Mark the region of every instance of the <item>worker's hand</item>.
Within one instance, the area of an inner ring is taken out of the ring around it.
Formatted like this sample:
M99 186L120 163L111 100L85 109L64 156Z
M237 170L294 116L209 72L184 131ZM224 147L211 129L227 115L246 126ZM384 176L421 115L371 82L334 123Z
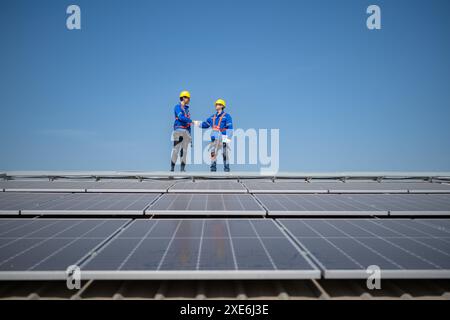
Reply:
M222 142L225 144L229 144L230 143L230 139L229 138L225 136L226 137L222 137Z

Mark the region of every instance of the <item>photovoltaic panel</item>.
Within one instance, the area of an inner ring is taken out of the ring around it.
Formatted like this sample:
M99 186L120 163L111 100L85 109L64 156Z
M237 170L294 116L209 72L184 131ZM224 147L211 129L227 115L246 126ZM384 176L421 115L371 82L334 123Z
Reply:
M315 182L311 183L304 181L274 181L276 182L269 181L247 180L244 183L244 184L250 193L328 193L328 189L329 187L328 183L322 182Z
M72 265L78 265L129 221L122 219L107 220L91 219L86 220L78 219L10 219L7 224L0 224L0 280L41 280L66 279L66 269Z
M295 195L258 194L257 197L268 210L268 215L378 215L446 215L450 214L450 195L444 194L325 194L313 195L309 194Z
M450 278L450 233L411 220L401 219L280 219L281 223L306 251L313 260L322 269L324 278L366 278L370 275L366 272L367 268L375 266L381 270L381 279L385 278Z
M440 230L447 232L450 232L450 219L415 219L414 221L437 228Z
M163 215L244 215L265 215L266 211L257 203L251 195L247 194L165 194L154 203L146 210L146 214Z
M380 200L370 198L366 195L359 195L313 194L258 194L257 197L268 211L269 216L284 215L307 215L305 216L315 215L388 215L387 210L377 206ZM374 197L377 195L372 195L370 197Z
M403 194L401 195L383 195L381 199L385 202L379 206L383 205L390 210L389 211L390 215L395 216L427 215L428 216L450 215L450 194Z
M40 206L52 201L62 199L70 196L70 194L64 193L14 193L2 192L0 195L0 214L12 214L14 215L19 214L20 210L27 208L32 209L39 208Z
M247 193L247 189L240 183L235 180L209 180L205 181L199 180L194 182L190 181L183 181L175 183L168 191L174 193Z
M93 182L83 181L59 181L37 180L9 180L7 181L0 181L0 188L7 192L72 192L85 192L86 187Z
M341 182L329 183L328 187L330 193L450 193L450 187L440 183L422 182L391 181L373 182L365 182L350 181L343 183Z
M136 220L119 234L106 246L82 266L83 277L93 279L247 279L316 278L320 277L320 272L283 232L269 219L254 220L216 219L211 220L197 219L153 219L151 220Z
M21 207L21 213L24 215L30 214L35 215L78 215L91 214L124 215L128 214L133 215L143 214L145 208L159 196L159 194L143 194L121 193L80 193L73 194L63 198L57 199L35 206L25 206Z
M300 180L275 180L275 182L265 180L244 180L244 184L248 189L250 193L281 193L285 194L294 193L369 193L450 193L450 185L426 182L411 182L385 181L381 182L371 181L349 181L345 182L335 181L330 181L308 182Z
M145 193L162 193L167 192L168 188L174 184L174 181L169 181L145 180L141 181L133 180L120 181L102 181L94 182L87 188L86 192L122 192Z

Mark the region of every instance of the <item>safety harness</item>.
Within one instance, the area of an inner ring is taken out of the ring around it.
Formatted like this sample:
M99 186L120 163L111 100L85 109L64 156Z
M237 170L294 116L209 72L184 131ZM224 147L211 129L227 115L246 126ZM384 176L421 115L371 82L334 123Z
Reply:
M212 128L214 131L218 131L222 132L226 131L226 128L220 128L220 125L223 119L226 114L227 113L223 112L219 119L217 126L216 123L216 114L214 115L212 121L213 125Z

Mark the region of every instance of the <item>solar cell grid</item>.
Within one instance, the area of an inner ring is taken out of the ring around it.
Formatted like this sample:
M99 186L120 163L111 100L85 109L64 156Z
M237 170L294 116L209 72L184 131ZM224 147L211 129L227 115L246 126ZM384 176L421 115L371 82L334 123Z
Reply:
M78 264L84 259L98 246L122 227L128 220L121 219L107 220L91 219L87 220L77 219L19 219L14 221L5 228L1 224L0 229L0 279L4 280L25 279L39 279L43 277L49 279L55 278L64 279L66 269L71 265Z
M0 194L0 214L19 214L20 210L27 208L35 209L49 202L65 198L71 195L70 194L64 193L10 193L4 192Z
M378 219L281 219L281 223L297 240L323 269L325 278L367 278L366 268L373 265L380 267L382 278L450 278L450 233L424 225L412 220Z
M238 220L216 219L212 220L196 219L162 219L160 220L137 220L121 233L115 237L113 241L82 267L83 273L89 277L106 277L151 278L202 278L206 279L213 278L315 278L321 274L311 263L280 230L271 220Z
M175 183L168 191L175 193L247 193L247 191L243 185L235 180L210 180L204 181L200 180L195 182L189 181L183 181Z
M253 198L251 195L245 194L165 194L146 210L146 214L171 215L177 214L194 215L212 215L217 214L221 215L225 214L234 215L264 215L265 211Z
M272 215L388 215L387 211L380 207L377 207L374 198L365 198L364 195L336 195L332 194L322 195L316 195L310 194L306 195L258 194L256 196L267 209L269 216Z
M8 180L6 181L0 181L0 189L3 189L7 192L72 192L84 192L86 187L89 185L89 182L75 181L61 181L27 180Z
M162 193L167 192L168 188L176 182L168 181L145 180L140 182L136 180L132 180L126 181L118 180L120 181L100 181L92 183L86 190L88 192L127 192L140 193L138 192L147 193Z
M145 208L160 195L154 194L108 193L100 193L96 194L84 193L72 194L66 197L53 200L42 204L37 207L33 206L21 206L21 213L25 215L32 214L49 215L54 214L61 215L106 214L143 214Z
M444 194L337 194L315 195L291 195L269 194L258 194L257 197L268 210L268 215L388 215L450 215L450 195Z

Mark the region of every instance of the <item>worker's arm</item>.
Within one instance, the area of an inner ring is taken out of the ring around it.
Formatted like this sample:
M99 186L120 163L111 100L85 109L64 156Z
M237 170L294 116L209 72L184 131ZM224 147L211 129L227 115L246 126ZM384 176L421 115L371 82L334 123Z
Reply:
M232 138L233 134L233 123L232 118L231 116L227 114L226 121L226 126L225 124L227 138L230 139Z
M206 120L207 121L202 122L200 126L201 126L201 128L205 129L211 127L212 125L212 119L211 117Z
M184 111L179 104L175 108L175 113L178 119L179 120L186 123L191 123L192 121L191 119L185 116L185 112Z

